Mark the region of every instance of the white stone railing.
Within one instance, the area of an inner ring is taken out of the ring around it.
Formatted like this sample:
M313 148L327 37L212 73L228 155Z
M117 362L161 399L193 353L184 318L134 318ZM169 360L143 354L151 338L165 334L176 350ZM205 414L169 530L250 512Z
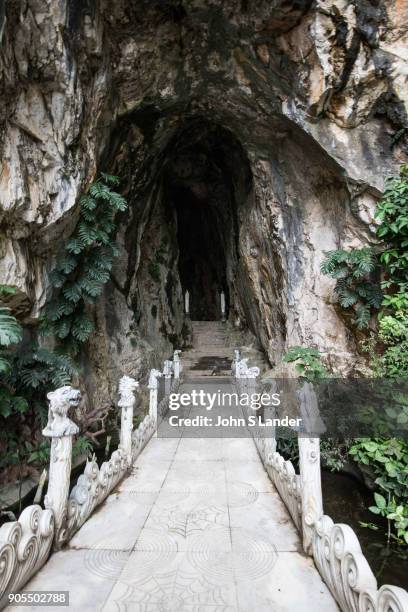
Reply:
M126 376L121 379L119 386L119 407L121 407L121 420L120 443L118 449L113 452L110 459L99 468L95 457L88 461L85 467L84 473L80 476L69 497L66 541L74 534L90 516L95 508L100 504L115 487L128 471L134 461L154 434L157 428L158 416L158 379L164 375L171 381L173 369L172 361L165 360L163 372L155 369L150 370L148 385L149 393L149 411L137 428L133 432L133 415L135 402L134 391L138 386L138 382L131 378ZM165 393L163 400L168 400L168 394Z
M271 479L290 513L292 519L300 532L302 525L302 513L301 490L300 476L296 474L294 467L291 461L284 459L276 450L268 453L266 448L263 459L267 471Z
M0 610L8 604L6 597L8 592L16 592L41 568L48 558L52 545L55 531L54 526L54 513L48 509L44 510L38 505L32 505L23 510L18 521L5 523L0 529Z
M378 589L377 581L362 551L357 537L352 528L344 524L335 524L331 518L323 513L320 464L320 439L298 436L299 458L299 474L297 474L291 461L285 460L276 449L276 438L254 438L259 454L272 481L275 485L293 520L301 535L304 551L312 557L323 579L343 612L408 612L408 592L396 586L385 585ZM239 351L235 351L233 363L233 372L238 393L250 393L256 391L258 382L256 379L259 374L254 368L248 368L247 359L242 360ZM317 399L311 384L305 383L298 393L301 415L316 419Z
M59 538L54 544L55 549L61 547L84 523L89 517L97 506L103 501L127 472L132 463L131 440L133 425L133 413L135 401L134 391L138 386L138 382L129 377L123 376L119 384L119 400L118 404L121 409L121 426L119 447L112 454L109 460L104 462L99 467L95 456L87 460L84 471L78 478L72 490L66 503L66 510L59 520L63 522L64 529ZM48 498L51 486L49 486L46 499ZM53 488L50 493L53 495Z
M175 351L175 362L165 362L163 373L152 369L149 379L149 411L137 429L133 431L134 392L139 384L133 379L124 375L119 384L119 406L121 410L120 444L108 460L99 467L95 457L87 461L84 470L69 494L72 458L72 437L78 433L78 428L68 416L69 409L78 405L81 398L80 392L67 385L48 394L49 406L48 423L42 434L51 438L51 449L48 490L44 501L45 509L38 505L28 506L16 521L5 523L0 529L0 610L7 605L6 594L12 591L18 591L46 562L52 548L58 549L69 540L91 515L94 509L105 499L127 472L134 460L155 432L157 425L158 411L163 410L169 395L178 385L180 370L179 351ZM160 407L157 402L157 379L164 374L168 381Z

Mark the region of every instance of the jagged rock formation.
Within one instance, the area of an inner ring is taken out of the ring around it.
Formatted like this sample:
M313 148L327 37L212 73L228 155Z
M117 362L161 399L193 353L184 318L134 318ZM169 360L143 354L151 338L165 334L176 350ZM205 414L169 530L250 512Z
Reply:
M1 211L0 278L19 288L15 301L24 321L35 325L48 292L47 274L58 246L76 221L78 197L100 168L121 175L130 207L120 220L119 239L122 249L111 281L97 307L98 330L88 350L95 374L90 385L96 399L104 396L120 371L139 376L142 356L169 349L182 332L182 287L199 277L198 286L210 286L212 295L221 284L227 285L231 321L251 328L274 363L290 342L311 344L338 355L338 364L349 367L356 349L353 337L338 316L330 297L332 282L318 275L324 250L373 241L373 208L385 181L407 157L407 77L406 64L408 4L404 2L325 0L260 0L254 9L247 0L119 0L115 3L36 0L0 1L0 87ZM189 205L197 209L206 229L193 262L187 259L193 240L183 242L179 228L192 229ZM202 250L213 249L206 273Z

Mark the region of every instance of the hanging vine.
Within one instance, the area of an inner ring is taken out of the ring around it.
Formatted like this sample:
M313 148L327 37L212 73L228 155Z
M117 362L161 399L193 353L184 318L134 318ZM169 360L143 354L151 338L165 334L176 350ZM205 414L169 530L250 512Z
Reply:
M47 334L54 335L63 351L73 355L78 354L81 346L87 340L94 329L94 323L90 315L90 307L102 292L104 286L109 279L113 261L118 252L113 236L116 230L115 217L117 212L126 210L127 206L125 199L111 188L119 184L118 177L102 173L100 177L91 185L87 194L80 198L80 217L73 233L57 259L56 265L50 276L54 292L53 297L46 307L43 329Z

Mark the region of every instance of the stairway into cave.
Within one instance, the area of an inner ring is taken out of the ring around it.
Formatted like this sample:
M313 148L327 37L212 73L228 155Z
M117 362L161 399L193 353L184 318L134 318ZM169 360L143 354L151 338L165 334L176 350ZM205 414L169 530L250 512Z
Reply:
M184 377L188 379L201 377L216 376L228 376L231 371L231 348L228 344L228 338L226 330L226 324L220 321L192 321L192 348L183 352L183 359Z

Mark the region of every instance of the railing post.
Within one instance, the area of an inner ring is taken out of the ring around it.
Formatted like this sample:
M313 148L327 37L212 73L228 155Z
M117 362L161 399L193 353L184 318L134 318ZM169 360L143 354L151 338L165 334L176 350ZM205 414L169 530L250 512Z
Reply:
M302 521L303 548L306 553L312 556L312 543L314 530L314 526L323 514L323 507L321 481L320 452L320 438L307 437L307 433L303 436L298 436L300 483L301 487ZM300 413L303 419L313 420L312 428L306 426L306 431L315 431L313 425L318 417L318 407L317 398L311 383L305 383L298 393L300 404Z
M181 352L181 350L175 350L173 356L173 362L174 378L179 380L180 376L180 358L179 356Z
M69 386L65 386L47 394L47 398L49 402L48 423L43 431L43 435L51 438L51 446L48 490L44 502L46 508L53 511L55 523L54 548L60 548L66 537L67 504L69 492L72 458L72 437L80 431L78 427L68 416L68 412L71 407L75 407L79 404L81 397L80 391Z
M238 364L239 363L241 359L241 355L239 350L235 348L234 353L233 365L232 367L234 375L236 379L240 377L239 375L239 371Z
M173 362L170 360L165 360L164 363L163 373L164 379L164 390L165 396L169 395L171 388L171 382L173 367Z
M153 419L157 425L157 415L158 393L158 378L162 376L162 372L161 372L156 369L152 369L150 372L148 387L150 391L149 406L149 414Z
M118 405L121 409L120 447L127 458L129 465L131 465L132 459L132 443L133 417L135 401L134 391L140 384L134 379L124 375L120 380L119 385L119 400Z

